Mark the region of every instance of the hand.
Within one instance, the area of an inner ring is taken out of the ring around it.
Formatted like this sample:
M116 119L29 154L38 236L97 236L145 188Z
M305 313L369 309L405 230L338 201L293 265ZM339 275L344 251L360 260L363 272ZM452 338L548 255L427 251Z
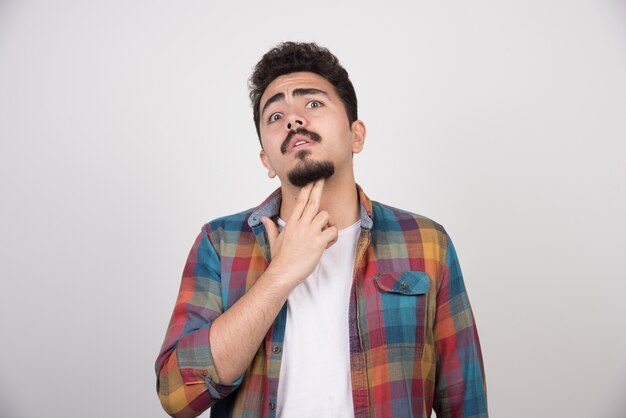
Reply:
M305 280L318 264L324 250L328 248L336 242L338 237L338 230L334 221L328 212L319 210L324 182L324 178L313 183L308 184L301 189L298 195L296 204L283 230L279 233L277 227L271 219L263 216L262 220L268 235L272 257L270 268L276 275L284 278L294 287Z

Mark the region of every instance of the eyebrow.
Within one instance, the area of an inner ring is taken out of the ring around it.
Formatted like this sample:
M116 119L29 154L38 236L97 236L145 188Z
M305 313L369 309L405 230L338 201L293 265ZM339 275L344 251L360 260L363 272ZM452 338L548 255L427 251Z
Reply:
M329 96L326 92L322 90L314 88L299 88L293 90L292 97L307 95L317 94L321 94L325 96ZM277 93L269 98L264 105L261 114L263 114L269 105L280 100L284 100L285 96L284 93Z

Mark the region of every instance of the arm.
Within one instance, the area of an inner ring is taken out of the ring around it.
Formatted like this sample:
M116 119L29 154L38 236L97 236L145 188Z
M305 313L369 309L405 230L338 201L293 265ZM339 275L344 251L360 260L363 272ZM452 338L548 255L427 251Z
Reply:
M333 223L326 212L318 212L323 182L319 182L315 189L313 185L303 188L298 198L298 203L284 231L279 234L273 222L267 218L263 219L269 238L273 261L270 266L245 295L224 312L221 298L220 261L210 241L207 225L196 240L187 260L175 308L162 349L156 363L158 395L164 408L170 415L178 417L194 417L234 391L242 381L244 372L252 360L268 330L292 289L307 277L319 260L324 249L337 239L337 229L333 226L325 228L328 223Z
M292 290L309 276L319 261L324 250L336 241L338 232L333 220L327 212L318 210L325 181L321 180L303 187L299 193L297 202L284 230L279 233L273 221L265 216L262 220L268 235L272 257L269 267L244 296L214 322L211 337L211 350L218 367L217 371L223 382L233 382L250 364L264 337Z
M435 391L433 408L439 418L488 418L485 376L477 329L464 284L461 269L456 252L450 237L446 234L447 240L445 262L443 266L440 286L437 295L437 305L434 334L435 338L435 353L437 357Z
M179 292L163 345L155 365L157 376L157 391L163 407L169 415L181 417L195 417L211 406L215 401L229 395L241 382L236 382L232 385L222 385L219 381L209 344L209 338L212 323L223 311L221 295L220 270L219 258L209 239L209 228L206 224L196 239L190 252L184 269Z

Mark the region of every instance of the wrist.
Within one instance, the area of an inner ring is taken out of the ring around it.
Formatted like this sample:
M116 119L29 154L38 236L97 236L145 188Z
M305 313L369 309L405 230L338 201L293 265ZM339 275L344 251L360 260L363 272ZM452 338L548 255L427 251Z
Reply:
M288 268L284 268L277 263L272 262L268 267L261 277L265 283L275 291L280 293L284 291L287 295L302 281L296 276Z

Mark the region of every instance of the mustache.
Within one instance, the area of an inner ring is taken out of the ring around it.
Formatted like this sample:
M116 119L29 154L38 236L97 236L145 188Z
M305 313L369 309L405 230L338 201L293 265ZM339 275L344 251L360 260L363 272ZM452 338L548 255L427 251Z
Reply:
M285 139L281 145L281 151L283 154L287 152L287 148L292 137L297 134L304 135L316 142L321 142L321 137L316 133L301 127L295 130L290 130Z

